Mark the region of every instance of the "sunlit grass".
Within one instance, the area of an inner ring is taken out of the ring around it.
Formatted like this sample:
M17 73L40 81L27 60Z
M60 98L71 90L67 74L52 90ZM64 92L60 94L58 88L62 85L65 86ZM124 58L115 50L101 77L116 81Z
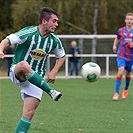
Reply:
M114 90L115 79L100 79L94 83L90 83L86 82L82 79L57 79L55 84L49 84L56 89L62 92L63 96L58 102L53 101L45 92L43 95L42 101L33 119L31 127L28 133L88 133L132 133L133 131L132 125L133 121L132 96L133 95L132 90L132 82L129 90L129 96L126 100L122 100L120 95L119 101L113 101L111 100ZM23 103L20 97L20 88L12 84L10 80L0 80L0 109L1 113L0 124L0 133L14 133L14 130L21 116L22 108ZM123 83L120 92L122 92L123 87Z

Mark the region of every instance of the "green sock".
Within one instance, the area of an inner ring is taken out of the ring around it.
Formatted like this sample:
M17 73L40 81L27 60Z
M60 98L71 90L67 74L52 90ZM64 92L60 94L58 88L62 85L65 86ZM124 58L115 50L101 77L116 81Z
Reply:
M27 118L22 117L19 122L16 128L15 133L21 133L19 132L27 133L31 124L31 120L25 119Z
M52 90L54 89L52 88L51 88L47 82L46 82L44 78L39 75L39 74L34 71L31 72L33 73L31 73L27 76L26 77L27 80L31 83L35 85L40 88L47 93L51 92L49 91Z

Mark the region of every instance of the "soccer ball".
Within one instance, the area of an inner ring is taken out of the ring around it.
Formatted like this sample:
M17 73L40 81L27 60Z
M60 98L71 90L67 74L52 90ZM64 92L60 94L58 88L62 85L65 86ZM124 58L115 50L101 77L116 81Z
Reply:
M81 69L81 75L83 79L89 82L94 82L98 80L100 78L101 70L100 66L96 63L92 62L88 62L84 64Z

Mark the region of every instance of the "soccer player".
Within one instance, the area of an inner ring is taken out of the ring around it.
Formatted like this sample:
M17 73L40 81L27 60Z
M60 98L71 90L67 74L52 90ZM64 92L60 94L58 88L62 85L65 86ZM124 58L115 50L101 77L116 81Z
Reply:
M114 40L113 47L113 51L115 52L117 51L117 61L118 71L116 79L115 88L115 93L111 99L117 101L119 97L119 91L124 73L125 73L125 86L122 93L122 99L126 99L128 96L128 89L130 82L131 78L130 74L132 69L133 57L133 27L133 13L127 13L125 18L125 22L126 26L123 27L118 30L116 34L117 35L115 39ZM117 50L117 46L119 43L119 47L118 50Z
M26 27L15 33L11 34L1 41L0 46L0 58L4 58L4 54L3 51L7 46L16 44L16 47L15 56L14 56L12 65L10 69L10 77L13 83L21 87L22 87L21 92L21 96L24 102L22 116L16 128L16 133L27 133L31 124L32 119L39 104L41 100L43 91L44 91L49 95L50 95L53 100L58 101L58 100L62 95L62 93L57 91L50 87L48 83L54 83L55 81L56 75L58 71L64 62L65 58L65 52L61 42L57 36L53 33L58 25L58 14L53 10L49 8L43 8L40 13L39 21L39 25L37 26L32 26ZM53 52L54 53L57 60L55 65L51 71L47 76L46 80L43 78L45 74L46 70L45 71L47 57L48 57L51 52Z

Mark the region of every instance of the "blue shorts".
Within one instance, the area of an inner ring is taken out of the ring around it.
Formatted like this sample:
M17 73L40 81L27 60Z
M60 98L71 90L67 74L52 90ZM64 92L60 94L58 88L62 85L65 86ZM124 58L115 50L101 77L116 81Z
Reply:
M133 61L128 61L122 58L117 58L117 63L118 69L120 67L124 67L127 72L131 72L132 70Z

